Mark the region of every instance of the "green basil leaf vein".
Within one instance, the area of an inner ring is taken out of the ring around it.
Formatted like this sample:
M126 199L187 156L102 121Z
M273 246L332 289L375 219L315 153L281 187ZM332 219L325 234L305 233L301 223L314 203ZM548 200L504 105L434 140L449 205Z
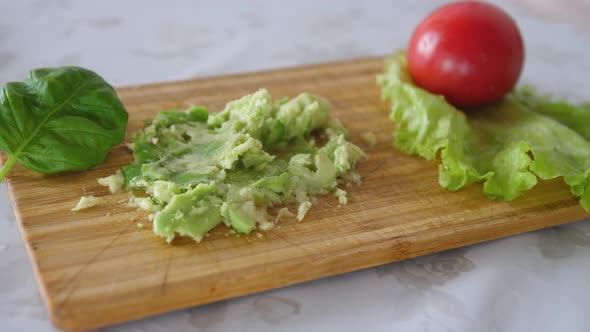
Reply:
M0 94L0 149L8 154L8 159L0 171L1 181L12 166L18 162L30 169L49 174L66 171L88 169L101 163L110 149L121 142L125 135L128 115L112 86L94 72L80 67L61 67L57 68L44 68L32 70L24 82L13 82L5 84Z

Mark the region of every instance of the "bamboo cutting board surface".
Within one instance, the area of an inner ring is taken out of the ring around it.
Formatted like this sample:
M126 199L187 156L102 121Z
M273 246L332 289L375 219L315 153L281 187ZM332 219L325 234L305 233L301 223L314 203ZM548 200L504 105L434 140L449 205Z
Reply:
M588 217L561 180L542 182L524 196L508 203L493 201L483 197L481 184L472 185L456 193L450 193L438 186L437 163L402 154L391 147L393 126L388 117L388 105L380 101L375 77L383 68L383 58L367 59L213 78L122 88L117 90L130 115L128 134L140 129L143 119L152 117L160 110L199 104L218 111L230 100L266 87L274 97L293 96L305 91L325 96L334 104L333 112L351 132L350 138L367 152L368 158L360 163L358 168L363 180L361 186L348 189L350 203L339 208L333 195L323 196L302 222L290 220L259 238L255 236L226 236L227 229L219 227L199 245L188 239L176 240L172 246L154 235L149 228L137 228L136 221L142 221L149 225L145 214L126 206L126 193L110 195L107 189L98 185L95 179L109 175L132 160L132 154L123 146L113 149L104 164L92 170L52 176L41 175L16 165L7 180L13 203L49 314L56 326L70 330L83 330L333 275L559 224ZM102 196L106 203L77 213L70 211L81 195ZM362 143L359 136L366 131L375 132L379 143L371 149Z

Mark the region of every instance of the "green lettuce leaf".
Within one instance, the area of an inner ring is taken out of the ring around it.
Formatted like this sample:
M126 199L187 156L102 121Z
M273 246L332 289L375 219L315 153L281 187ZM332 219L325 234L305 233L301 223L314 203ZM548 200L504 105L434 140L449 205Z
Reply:
M555 100L548 96L539 94L529 87L519 89L511 93L498 103L464 113L446 102L443 96L432 94L414 85L407 70L406 54L401 51L387 61L385 71L377 80L382 89L382 98L391 101L391 118L396 124L393 146L409 154L416 154L428 160L440 157L439 184L453 192L473 182L484 182L483 191L489 198L510 201L534 187L539 179L544 180L562 177L571 188L573 194L580 197L580 204L590 212L590 119L590 103L573 105L563 100Z

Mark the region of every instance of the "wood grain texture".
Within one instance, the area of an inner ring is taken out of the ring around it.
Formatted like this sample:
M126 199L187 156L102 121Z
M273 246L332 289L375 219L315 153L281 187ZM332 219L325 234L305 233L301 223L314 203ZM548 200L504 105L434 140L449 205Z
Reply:
M472 185L456 193L450 193L438 186L437 163L402 154L391 147L393 127L387 116L389 106L380 100L374 76L382 70L383 58L367 59L263 72L117 89L130 114L129 134L139 129L144 118L152 117L160 110L199 104L218 111L230 100L264 87L275 97L292 96L305 91L325 96L334 104L334 112L351 132L350 139L364 148L369 157L358 166L363 179L362 186L349 189L349 204L338 208L336 198L331 195L322 197L318 206L312 209L303 222L287 221L275 230L263 233L264 238L226 236L227 229L219 227L200 244L182 238L169 245L153 234L149 228L139 229L135 220L147 219L145 214L126 206L126 194L110 194L96 183L96 178L109 175L132 160L131 153L123 146L113 149L104 164L92 170L52 176L44 176L17 166L9 173L8 184L13 203L49 314L56 326L70 330L88 329L342 273L581 219L587 216L561 180L542 182L524 196L508 204L484 198L480 184ZM100 206L79 212L69 212L81 195L102 196L106 202ZM380 142L372 148L362 144L360 134L372 130Z

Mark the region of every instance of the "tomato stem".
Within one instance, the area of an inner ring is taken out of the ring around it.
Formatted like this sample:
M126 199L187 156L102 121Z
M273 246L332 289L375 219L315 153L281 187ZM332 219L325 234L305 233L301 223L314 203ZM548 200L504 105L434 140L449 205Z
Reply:
M2 167L1 169L0 167L0 183L4 179L9 171L14 165L16 163L17 159L14 155L9 155L7 159L4 163Z

